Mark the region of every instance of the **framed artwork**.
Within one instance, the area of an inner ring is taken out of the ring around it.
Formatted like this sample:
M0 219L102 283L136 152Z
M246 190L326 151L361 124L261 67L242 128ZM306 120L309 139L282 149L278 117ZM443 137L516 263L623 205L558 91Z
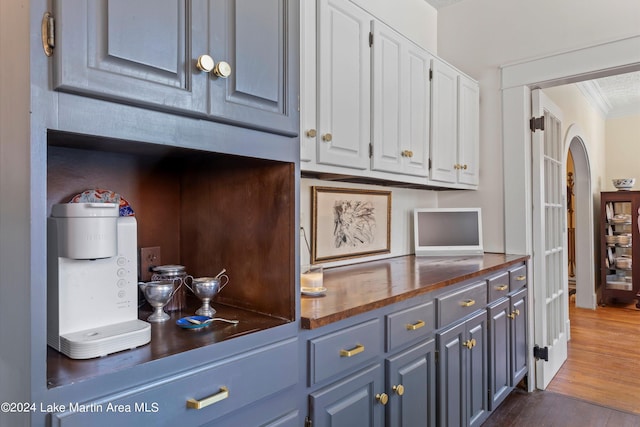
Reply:
M391 191L384 191L338 188L330 187L312 187L312 238L311 259L312 263L316 263L382 254L390 252L391 219Z

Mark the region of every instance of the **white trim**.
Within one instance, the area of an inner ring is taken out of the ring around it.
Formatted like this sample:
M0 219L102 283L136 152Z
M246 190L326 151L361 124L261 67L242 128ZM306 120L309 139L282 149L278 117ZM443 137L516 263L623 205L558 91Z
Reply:
M575 123L569 126L564 141L565 171L566 169L566 160L570 150L574 160L575 197L576 205L576 222L575 226L576 232L576 307L592 309L596 309L597 299L595 291L597 262L594 229L594 211L589 155L586 143L583 136L584 132L579 125Z
M501 88L505 89L534 84L540 87L548 87L602 77L609 75L640 70L640 35L628 38L557 54L500 67L502 71Z

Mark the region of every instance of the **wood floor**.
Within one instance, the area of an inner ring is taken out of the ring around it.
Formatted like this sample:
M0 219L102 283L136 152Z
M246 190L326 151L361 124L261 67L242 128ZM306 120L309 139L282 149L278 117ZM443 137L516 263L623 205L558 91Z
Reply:
M485 423L482 427L499 426L610 426L640 426L640 311L633 305L612 304L592 310L575 308L574 304L570 304L571 338L568 348L568 358L546 391L527 393L519 389L515 390Z

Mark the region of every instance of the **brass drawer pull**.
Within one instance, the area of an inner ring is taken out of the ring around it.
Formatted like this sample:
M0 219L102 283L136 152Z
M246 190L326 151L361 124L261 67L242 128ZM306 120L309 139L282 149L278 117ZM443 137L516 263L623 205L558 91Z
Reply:
M495 289L498 291L504 291L508 290L508 285L502 284L501 285L497 285Z
M413 324L408 324L406 325L406 329L410 331L416 330L425 326L426 326L426 323L422 320L420 320Z
M470 300L463 301L462 304L463 307L470 307L474 305L475 305L476 301L472 299L468 299Z
M358 344L351 350L347 350L341 349L340 352L340 356L343 357L351 357L363 352L365 349L364 345Z
M523 281L527 278L526 277L525 275L519 275L521 276L517 276L516 279L518 281Z
M219 392L213 395L203 399L199 400L191 398L187 400L187 407L194 409L201 409L215 403L225 399L229 397L229 391L227 387L221 386Z

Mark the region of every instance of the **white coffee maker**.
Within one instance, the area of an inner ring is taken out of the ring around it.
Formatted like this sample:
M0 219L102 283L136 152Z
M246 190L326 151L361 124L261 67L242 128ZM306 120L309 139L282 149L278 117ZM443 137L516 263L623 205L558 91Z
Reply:
M118 204L113 203L70 203L54 205L48 223L48 254L47 337L48 345L74 359L87 359L137 347L150 342L151 334L150 324L138 319L137 254L137 226L134 216L120 217Z

